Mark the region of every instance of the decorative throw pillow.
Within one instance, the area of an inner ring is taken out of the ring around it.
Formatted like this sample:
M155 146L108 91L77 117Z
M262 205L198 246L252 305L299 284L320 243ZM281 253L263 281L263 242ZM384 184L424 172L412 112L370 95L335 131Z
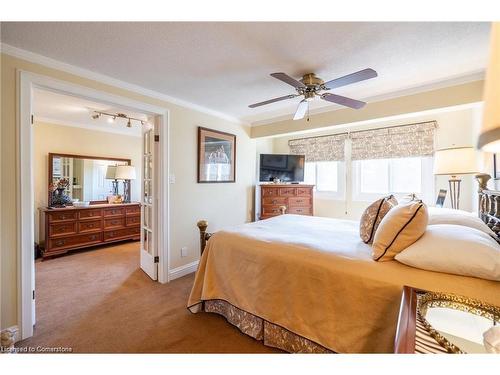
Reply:
M382 220L375 234L372 249L372 256L375 261L385 261L392 260L394 256L419 239L425 232L428 222L428 214L426 205L421 201L414 201L409 203L399 205L391 209Z
M374 237L376 230L384 216L388 213L390 209L398 204L396 198L392 195L379 199L368 206L365 210L361 218L360 223L360 236L364 243L371 243Z

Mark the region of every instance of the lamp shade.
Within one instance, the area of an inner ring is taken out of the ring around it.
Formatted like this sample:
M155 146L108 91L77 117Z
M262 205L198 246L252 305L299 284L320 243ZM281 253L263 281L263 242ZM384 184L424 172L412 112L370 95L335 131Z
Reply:
M478 148L488 152L500 152L500 23L497 22L492 24L491 35L490 53L489 64L487 68L484 92L483 101L484 99L484 109L482 126L478 142Z
M457 148L449 148L436 151L434 155L434 175L451 175L472 174L477 173L476 158L474 147L459 147Z
M116 171L116 166L111 165L107 166L107 167L105 179L115 179Z
M136 173L135 168L134 166L126 165L120 165L116 167L116 173L115 177L116 179L125 180L135 180L136 178Z

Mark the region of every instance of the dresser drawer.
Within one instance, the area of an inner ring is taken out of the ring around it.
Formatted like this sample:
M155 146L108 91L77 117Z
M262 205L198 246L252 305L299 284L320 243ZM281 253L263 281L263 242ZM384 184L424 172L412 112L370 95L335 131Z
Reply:
M141 207L139 206L134 206L132 207L127 207L126 210L126 215L133 215L140 214L141 210Z
M102 210L100 209L84 209L79 212L79 219L89 219L102 217Z
M49 240L49 251L54 250L72 247L85 246L83 245L96 244L102 242L102 233L96 233L92 234L88 234L76 235L69 237L58 238Z
M102 229L102 222L99 218L98 220L87 220L79 222L78 223L78 232L80 233L97 231L101 231Z
M268 216L271 215L277 215L281 214L280 205L263 205L262 208L262 215ZM284 212L288 214L288 210Z
M283 197L265 197L267 198L263 198L263 202L261 202L265 205L286 205L287 201L287 198Z
M312 194L312 188L308 187L309 188L302 188L298 187L300 188L296 188L296 195L299 196L311 196Z
M112 228L120 228L125 226L125 218L123 217L119 217L115 218L109 218L104 220L104 227L105 229Z
M103 213L105 217L113 216L117 216L124 215L125 213L125 208L123 207L121 208L109 208L103 209Z
M292 197L288 198L289 207L296 206L311 206L311 204L312 198L308 197Z
M77 232L77 222L73 221L74 222L66 222L51 224L49 225L48 232L49 237L55 237L67 235L74 234Z
M139 236L140 234L140 227L130 227L132 228L118 229L104 232L104 241L110 241L123 238L135 236Z
M275 197L279 196L279 188L274 188L276 187L271 188L267 187L262 187L262 196L265 197Z
M141 221L141 217L140 215L137 215L133 216L127 216L126 219L126 226L140 225Z
M310 207L289 207L289 210L288 208L287 213L291 214L306 215L312 215L312 211Z
M64 212L51 212L47 214L49 219L49 222L56 222L67 221L76 220L77 216L77 212L75 211L73 212L68 211Z
M297 195L296 194L296 188L291 188L285 187L287 188L280 188L279 191L279 195L283 197L288 197Z

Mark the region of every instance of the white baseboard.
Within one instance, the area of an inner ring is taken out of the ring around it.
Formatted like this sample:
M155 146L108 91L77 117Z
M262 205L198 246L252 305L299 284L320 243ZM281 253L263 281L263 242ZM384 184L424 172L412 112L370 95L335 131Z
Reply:
M182 266L169 270L169 279L172 280L179 278L188 274L196 272L197 268L198 268L199 260L192 262Z

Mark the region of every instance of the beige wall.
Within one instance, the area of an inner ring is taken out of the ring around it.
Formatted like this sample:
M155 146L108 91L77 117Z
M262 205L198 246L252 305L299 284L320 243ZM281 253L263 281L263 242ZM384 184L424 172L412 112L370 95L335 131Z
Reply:
M35 241L38 241L39 219L37 208L47 206L48 162L48 153L61 153L94 156L98 157L121 158L131 159L132 165L136 167L137 176L141 176L141 138L132 136L88 130L81 128L36 122L33 131L34 192L35 222ZM141 185L139 178L131 182L131 199L139 202Z
M255 140L250 139L248 128L235 123L176 105L67 73L2 54L1 59L1 206L1 294L1 328L7 327L17 324L17 241L16 202L17 198L16 149L16 76L19 69L36 73L162 107L169 110L170 117L171 173L175 175L176 181L171 187L171 269L199 259L199 239L195 221L201 218L209 220L209 230L216 230L224 226L242 223L252 218L253 187L255 175ZM237 134L237 156L236 183L218 184L196 184L196 147L198 126L203 126ZM179 250L185 245L188 249L188 256L181 259Z
M482 107L477 105L472 107L454 110L440 111L433 114L419 115L408 117L403 120L391 120L374 122L369 125L370 128L399 125L415 122L420 122L436 120L438 124L435 141L437 149L455 146L475 146ZM315 215L319 216L358 219L369 202L353 202L349 205L344 201L329 199L321 199L315 197ZM463 210L473 211L477 209L477 185L472 176L462 176L461 199L460 203ZM301 137L297 135L273 138L273 153L289 153L288 140ZM436 197L439 189L448 189L448 195L446 199L446 206L450 205L448 182L448 176L435 176L435 185ZM306 134L308 136L334 134L333 130ZM491 173L487 164L483 166L485 173ZM361 125L353 128L351 130L362 129ZM485 159L491 158L489 154ZM350 188L349 184L346 189Z

